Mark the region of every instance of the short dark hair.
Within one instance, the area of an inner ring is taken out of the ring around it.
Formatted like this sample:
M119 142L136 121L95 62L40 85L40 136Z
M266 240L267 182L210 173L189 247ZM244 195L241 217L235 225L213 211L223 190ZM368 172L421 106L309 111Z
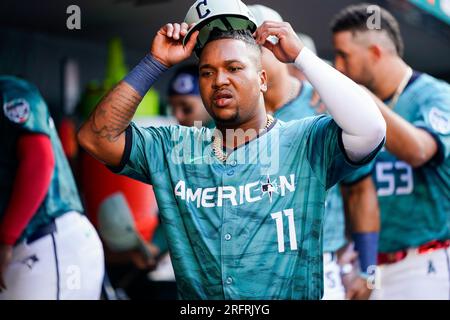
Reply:
M197 52L198 57L200 57L202 51L205 46L209 43L213 41L225 39L231 39L243 41L245 44L256 52L259 60L259 58L262 52L261 46L257 44L255 39L253 37L251 31L247 30L230 30L224 31L218 28L214 28L210 33L209 37L204 46L201 50ZM261 62L257 61L259 67L261 67Z
M372 16L373 12L369 11L367 8L373 4L364 3L363 4L351 5L345 8L335 15L330 25L333 33L344 31L353 31L351 32L359 31L361 32L368 31L367 23L368 19ZM392 14L385 9L380 7L380 30L385 31L395 46L398 55L402 58L404 51L404 45L399 26L397 21Z

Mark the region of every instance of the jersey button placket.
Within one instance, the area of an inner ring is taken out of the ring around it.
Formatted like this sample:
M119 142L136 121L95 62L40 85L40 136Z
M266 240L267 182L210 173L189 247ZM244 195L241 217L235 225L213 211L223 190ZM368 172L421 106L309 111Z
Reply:
M235 175L236 172L237 160L233 158L228 160L226 165L227 169L227 175L231 177ZM234 155L233 153L232 155Z
M230 263L230 256L233 254L232 249L232 232L233 228L232 223L229 218L230 211L232 210L232 205L229 199L222 199L222 208L223 222L221 232L222 230L222 238L221 242L222 254L222 277L224 286L223 290L224 290L225 299L231 299L232 297L230 294L230 287L234 281L232 275L233 267ZM223 186L231 186L236 187L234 182L235 170L229 162L225 167L223 178ZM232 214L230 217L232 218Z

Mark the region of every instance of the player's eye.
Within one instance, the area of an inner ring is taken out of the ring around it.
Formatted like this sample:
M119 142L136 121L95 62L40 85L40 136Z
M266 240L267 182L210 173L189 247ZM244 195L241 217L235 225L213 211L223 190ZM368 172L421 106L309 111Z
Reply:
M192 108L188 107L183 107L181 110L184 115L187 116L191 114L192 114L193 111Z
M348 56L346 53L342 52L338 52L338 54L341 58L346 59Z
M201 77L208 77L212 75L212 71L202 71L200 74Z
M229 69L231 72L236 72L241 70L244 68L237 66L230 66Z

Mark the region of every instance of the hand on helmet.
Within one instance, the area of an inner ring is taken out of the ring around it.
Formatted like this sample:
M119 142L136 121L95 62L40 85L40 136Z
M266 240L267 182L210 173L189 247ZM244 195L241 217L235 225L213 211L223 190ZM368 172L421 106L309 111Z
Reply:
M187 32L189 27L184 21L182 24L176 23L168 23L159 30L153 41L151 49L151 53L153 57L166 66L170 67L181 62L190 57L194 48L199 33L198 31L194 32L184 47L182 41Z
M304 46L303 44L294 31L289 23L285 22L281 22L265 21L256 31L254 34L256 40L258 44L262 45L272 51L279 61L286 63L293 63ZM274 44L266 38L270 36L275 36L278 38L278 42Z

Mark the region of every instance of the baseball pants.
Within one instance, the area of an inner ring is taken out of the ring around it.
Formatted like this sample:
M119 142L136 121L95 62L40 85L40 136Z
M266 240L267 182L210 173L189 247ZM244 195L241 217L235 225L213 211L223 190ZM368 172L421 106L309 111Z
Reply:
M419 254L416 249L409 249L406 257L401 261L391 264L385 264L378 267L378 275L379 282L376 287L371 296L371 300L392 300L396 299L409 300L423 300L427 299L440 300L450 300L450 248L444 248L425 253Z
M345 300L345 289L342 282L340 272L340 268L337 262L337 255L334 253L325 252L323 255L323 261L324 283L324 294L321 300Z
M95 229L86 217L76 212L69 212L55 220L56 231L41 238L29 244L22 242L14 247L12 261L6 271L5 278L7 289L0 294L0 300L69 300L74 299L92 300L100 298L102 284L104 273L104 261L103 248Z

